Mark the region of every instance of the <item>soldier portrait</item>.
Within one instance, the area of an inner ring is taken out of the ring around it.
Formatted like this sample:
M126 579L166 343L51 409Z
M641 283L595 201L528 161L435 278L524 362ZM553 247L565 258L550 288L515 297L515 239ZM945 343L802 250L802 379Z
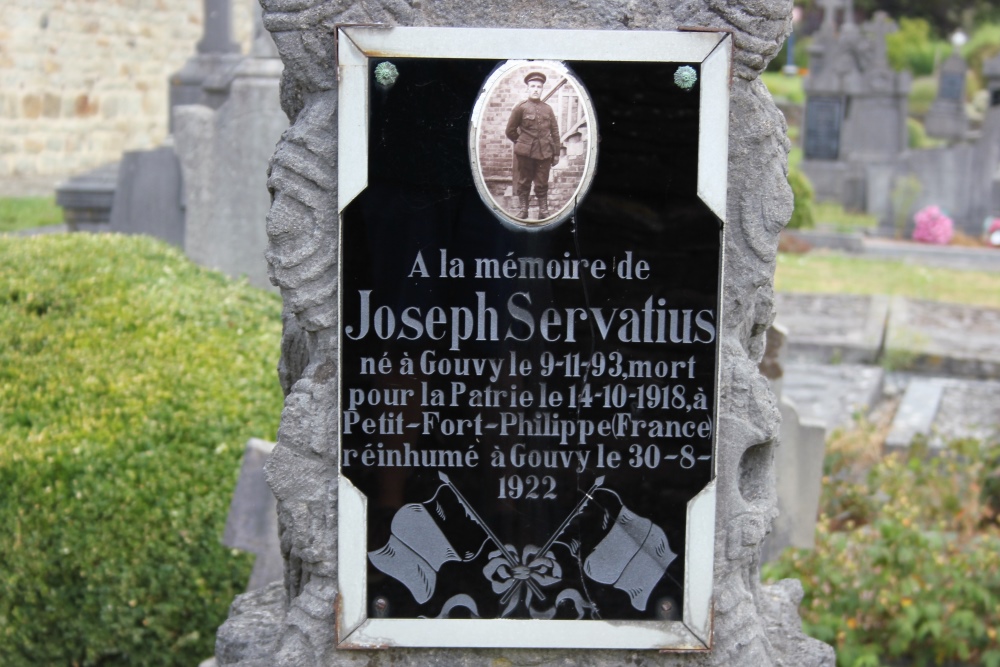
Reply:
M501 221L523 227L541 227L559 222L570 216L591 182L596 164L596 126L592 104L582 84L563 63L551 61L507 61L493 72L485 84L474 109L470 143L472 169L481 197Z

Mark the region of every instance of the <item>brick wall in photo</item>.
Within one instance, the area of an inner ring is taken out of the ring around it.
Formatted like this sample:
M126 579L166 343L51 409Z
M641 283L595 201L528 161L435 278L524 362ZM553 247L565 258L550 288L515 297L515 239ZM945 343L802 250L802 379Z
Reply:
M478 147L483 177L494 199L508 212L517 213L518 202L512 188L513 144L504 134L511 110L527 97L523 77L530 71L542 71L547 78L543 92L544 98L563 77L557 71L540 66L524 69L520 68L510 71L494 88L481 119ZM568 83L560 87L547 101L555 112L563 145L559 163L550 173L549 206L551 213L561 209L573 195L582 178L586 164L587 148L587 120L576 88ZM531 205L533 210L537 202L532 195Z

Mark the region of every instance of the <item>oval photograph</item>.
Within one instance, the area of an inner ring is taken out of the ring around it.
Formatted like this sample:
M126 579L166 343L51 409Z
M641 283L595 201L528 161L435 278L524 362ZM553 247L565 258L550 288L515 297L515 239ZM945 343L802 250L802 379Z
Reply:
M474 106L469 141L471 166L477 187L484 202L502 222L524 228L535 228L556 224L570 217L589 189L596 168L597 136L596 117L590 97L579 79L561 62L516 60L503 63L488 77Z

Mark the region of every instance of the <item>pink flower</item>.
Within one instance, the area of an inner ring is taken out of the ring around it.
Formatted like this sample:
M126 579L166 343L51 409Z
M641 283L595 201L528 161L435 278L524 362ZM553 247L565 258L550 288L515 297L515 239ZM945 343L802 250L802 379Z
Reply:
M953 236L954 232L953 222L948 216L944 214L938 206L929 206L922 209L914 215L915 226L912 237L915 241L933 244L945 245L949 243Z
M991 246L1000 247L1000 218L993 218L989 226L987 233L987 238Z

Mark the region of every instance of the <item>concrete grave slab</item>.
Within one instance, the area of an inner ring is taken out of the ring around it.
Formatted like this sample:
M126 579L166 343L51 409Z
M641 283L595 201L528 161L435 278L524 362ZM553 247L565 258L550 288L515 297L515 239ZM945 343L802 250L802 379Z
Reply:
M789 331L786 355L789 361L835 363L874 363L879 357L885 323L888 316L889 298L881 295L872 296L780 293L776 296L777 315Z
M939 409L946 381L939 379L915 378L908 384L900 404L895 414L885 445L886 451L907 450L915 438L928 436Z
M884 372L880 367L854 364L830 365L799 362L790 362L785 365L784 392L795 404L803 419L813 420L824 425L827 434L836 428L849 428L854 424L856 416L865 414L879 402L882 391Z
M1000 329L1000 310L894 297L891 304L891 314L887 328L885 348L889 363L910 370L931 374L986 379L1000 378L1000 347L997 343L997 336Z
M932 453L940 451L953 441L966 438L984 441L995 441L1000 435L1000 382L937 377L931 378L911 377L896 413L886 443L886 451L907 451L916 437L924 438Z
M942 447L952 440L968 438L996 442L1000 436L1000 382L993 381L950 380L944 384L939 409L932 425L930 443L932 447Z

